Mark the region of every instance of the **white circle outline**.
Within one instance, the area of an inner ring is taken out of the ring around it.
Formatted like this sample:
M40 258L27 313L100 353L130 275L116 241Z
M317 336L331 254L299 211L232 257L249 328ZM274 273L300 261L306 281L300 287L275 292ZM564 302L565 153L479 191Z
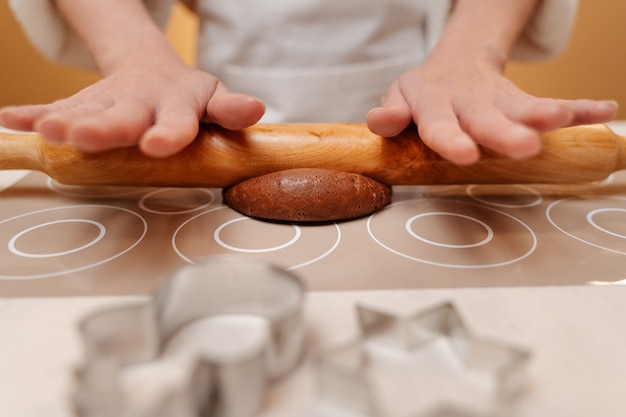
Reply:
M78 197L82 198L87 197L100 197L109 198L129 196L137 194L143 193L146 187L133 187L119 186L119 190L115 192L106 193L99 196L93 196L87 193L74 192L60 188L54 183L53 178L48 177L46 181L47 188L53 192L57 194L72 197ZM58 183L59 185L64 186L73 186L66 184ZM76 187L81 187L80 185L76 185Z
M18 233L12 237L8 244L8 249L13 253L19 256L31 258L47 258L66 255L78 252L92 246L101 240L105 236L106 228L101 223L86 219L64 219L62 220L52 221L33 226ZM42 254L27 253L20 250L15 246L16 241L21 237L30 232L39 228L55 224L64 223L86 223L94 225L99 229L99 233L97 237L91 241L81 246L65 251Z
M183 210L169 212L150 209L145 204L145 200L146 200L156 194L166 191L177 190L177 188L169 187L171 188L160 188L149 192L144 195L139 201L139 207L143 210L150 213L155 214L169 215L182 214L188 213L200 210L210 206L214 202L216 198L212 191L204 188L194 188L189 190L201 191L207 194L211 197L209 202L194 208Z
M546 216L551 225L558 230L567 235L585 244L617 254L626 255L626 252L610 248L593 243L583 239L569 232L557 225L551 215L551 212L554 206L561 202L569 200L574 200L576 197L570 197L558 200L551 203L546 209ZM609 199L614 199L622 201L626 201L626 198L622 198L613 196L610 196Z
M236 252L247 253L263 253L275 251L285 248L293 244L298 241L301 236L302 232L300 227L296 225L291 225L294 227L295 231L294 237L287 242L283 244L274 247L270 247L261 249L245 249L226 244L219 236L221 231L226 227L236 222L248 220L252 219L248 217L240 217L228 221L220 225L214 232L214 238L217 243L221 246L225 248Z
M619 212L626 213L626 209L606 208L599 209L593 210L587 214L586 218L589 224L598 230L612 236L617 237L622 239L626 239L626 235L619 234L611 231L599 225L593 220L593 215L604 212Z
M195 262L183 254L178 247L176 243L176 240L179 233L187 224L196 219L207 214L215 211L230 208L224 205L225 206L219 206L197 214L188 219L179 226L174 232L171 239L171 243L174 250L177 255L186 262L190 264L195 264ZM333 223L337 232L337 238L333 245L327 251L316 257L298 264L284 268L287 270L294 270L311 264L323 259L335 250L338 246L342 238L341 229L337 223ZM248 219L249 217L245 216L241 216L242 219Z
M536 197L535 201L529 203L523 204L515 204L495 203L483 198L479 197L471 191L478 185L474 184L468 186L466 191L469 196L479 202L487 205L492 206L503 208L522 208L533 207L539 205L544 201L542 195L531 187L523 185L517 184L510 185L510 186L522 189L529 192Z
M300 268L314 263L324 258L334 251L338 246L341 240L342 236L340 227L337 223L333 223L337 232L337 238L335 242L330 249L323 253L319 256L311 259L307 261L286 268L286 270L292 270Z
M141 242L147 233L148 227L146 220L142 216L135 212L125 208L109 205L87 204L77 205L62 206L38 210L31 212L22 214L0 221L0 225L4 223L28 216L45 212L67 209L84 208L108 208L123 211L135 216L142 222L144 229L140 237L131 245L122 251L114 255L91 264L66 270L49 273L20 276L0 275L0 279L13 280L22 280L46 278L78 272L104 264L113 260L123 255L131 250Z
M374 234L371 229L371 221L377 213L370 215L367 221L367 229L370 236L376 243L391 252L407 259L435 266L464 269L494 268L508 265L523 260L532 254L536 249L538 241L534 231L522 221L507 213L484 205L461 201L437 199L426 199L430 201L441 201L451 203L455 203L471 205L493 211L508 217L521 225L528 230L532 238L532 246L526 253L516 258L506 261L492 264L474 265L460 265L450 264L432 261L415 257L405 254L390 247L381 242ZM424 200L407 200L390 204L384 211L388 211L390 207L417 201L426 201Z
M435 246L447 248L469 248L481 246L492 240L494 234L493 230L490 226L483 222L470 216L457 213L438 211L436 212L422 213L409 218L405 224L405 227L408 233L415 238L425 243ZM482 240L475 243L459 245L447 244L437 242L424 238L413 231L411 225L415 219L427 216L432 216L435 215L444 215L463 218L479 224L487 231L487 236Z

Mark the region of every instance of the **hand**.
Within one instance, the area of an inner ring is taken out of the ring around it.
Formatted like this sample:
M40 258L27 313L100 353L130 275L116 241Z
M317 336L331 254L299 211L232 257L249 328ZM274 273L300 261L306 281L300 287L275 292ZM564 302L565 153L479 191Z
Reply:
M443 157L461 166L475 163L480 157L479 145L510 158L521 159L532 157L541 151L541 143L538 132L580 124L604 122L614 118L617 108L616 102L607 101L577 100L563 100L534 97L520 90L502 74L503 65L497 61L467 59L456 60L440 55L428 59L423 65L400 76L388 89L382 99L380 108L372 109L367 116L368 127L375 133L384 136L395 136L414 121L424 143Z
M228 129L240 129L256 123L266 110L264 104L256 98L239 94L232 94L214 77L204 72L190 68L181 63L167 66L129 66L112 73L100 81L70 97L45 105L35 105L6 108L0 111L0 123L9 128L37 131L52 142L70 144L83 151L92 152L121 147L138 145L145 154L154 157L165 157L180 151L197 136L200 121L216 123Z

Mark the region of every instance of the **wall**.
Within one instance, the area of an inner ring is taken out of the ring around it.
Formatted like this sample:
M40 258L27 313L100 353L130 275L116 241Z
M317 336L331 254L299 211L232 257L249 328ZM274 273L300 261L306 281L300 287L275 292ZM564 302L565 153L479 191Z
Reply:
M520 87L535 95L566 98L576 98L617 99L622 105L618 118L626 119L626 54L623 46L626 36L626 0L581 0L577 25L569 46L563 55L554 60L543 63L512 63L506 72ZM45 61L29 44L11 15L6 2L0 2L0 29L3 39L0 45L0 53L3 59L0 68L0 106L12 104L47 102L70 94L98 79L98 74L58 66ZM168 36L188 63L194 63L194 44L193 39L196 23L193 16L181 7L176 7L168 32Z
M618 117L626 120L626 55L624 46L626 39L626 0L580 0L577 25L565 53L553 60L543 63L512 63L506 73L521 87L532 94L550 97L571 98L616 99L621 105Z

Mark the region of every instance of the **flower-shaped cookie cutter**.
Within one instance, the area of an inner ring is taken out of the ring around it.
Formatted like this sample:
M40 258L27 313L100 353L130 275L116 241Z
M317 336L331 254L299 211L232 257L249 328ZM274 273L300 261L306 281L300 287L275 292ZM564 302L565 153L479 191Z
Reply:
M76 386L73 399L76 412L80 417L160 417L253 416L258 410L268 383L292 370L297 364L302 354L305 337L302 308L304 288L300 280L290 272L261 261L233 256L216 256L178 269L154 295L144 301L97 311L84 319L79 327L84 346L84 359L76 373ZM268 339L257 349L235 360L197 357L184 385L174 387L158 396L158 401L147 408L133 406L132 392L124 389L120 375L123 368L141 362L155 360L168 340L181 328L197 320L229 314L255 316L267 321Z
M336 409L347 411L354 415L370 417L387 417L395 414L381 400L380 385L375 383L374 354L381 349L409 357L416 357L438 341L445 341L449 351L459 365L461 372L471 372L489 380L487 400L478 406L469 406L453 398L445 398L449 393L435 392L448 390L448 385L422 386L414 391L406 372L416 372L415 368L400 369L400 376L386 379L387 389L399 391L412 396L431 397L435 399L429 406L398 414L414 417L496 417L509 416L515 413L515 403L527 385L526 371L531 352L527 348L499 341L477 337L468 329L452 302L445 302L407 316L400 316L362 305L356 305L360 335L345 343L335 345L322 350L317 357L318 397L321 403L329 404ZM422 359L422 368L415 373L423 373L428 378L436 378ZM396 400L396 404L410 402L406 394L404 399Z

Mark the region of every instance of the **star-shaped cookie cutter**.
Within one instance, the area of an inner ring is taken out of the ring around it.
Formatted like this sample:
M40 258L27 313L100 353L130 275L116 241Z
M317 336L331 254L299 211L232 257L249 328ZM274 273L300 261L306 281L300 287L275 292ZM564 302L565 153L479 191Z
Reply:
M303 284L294 274L264 262L235 256L217 256L178 269L152 297L144 301L97 311L84 319L79 327L84 346L84 359L76 373L76 385L73 398L76 412L80 417L161 417L254 416L258 410L268 383L292 370L297 364L302 354L305 337L302 308L304 293ZM173 387L158 397L157 403L143 408L133 406L132 395L122 386L120 373L124 367L157 359L167 341L180 329L199 319L229 314L254 316L265 319L269 328L267 340L258 349L234 360L197 357L184 385Z
M373 361L371 345L405 355L417 354L442 338L447 342L449 349L463 367L463 371L478 373L491 381L487 404L479 407L470 407L445 398L431 406L409 412L410 417L500 417L514 414L513 405L527 385L526 370L530 355L529 349L499 341L477 337L468 329L456 308L451 302L445 302L407 316L394 315L376 308L360 305L356 306L360 335L350 341L323 349L317 357L316 366L318 382L318 398L323 403L330 404L336 409L347 411L354 415L369 417L388 417L391 413L388 406L383 405L378 391L380 387L373 382ZM395 389L407 391L416 396L433 396L442 394L424 390L414 393L411 386L407 387L406 370L401 370L402 377L386 381ZM441 390L442 386L437 386L433 390Z

